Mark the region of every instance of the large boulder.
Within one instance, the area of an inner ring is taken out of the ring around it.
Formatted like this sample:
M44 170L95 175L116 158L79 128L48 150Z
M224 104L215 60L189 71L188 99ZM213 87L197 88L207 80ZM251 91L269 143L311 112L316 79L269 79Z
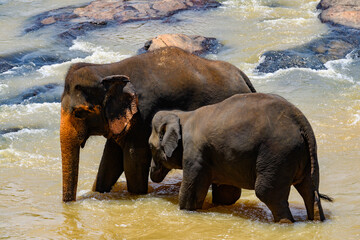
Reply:
M87 19L104 21L115 20L119 22L124 22L137 20L156 19L168 16L180 11L189 9L202 8L208 5L212 6L216 6L219 4L215 1L201 0L159 0L137 1L130 1L124 0L120 1L104 0L95 0L85 7L77 8L72 12L78 16L87 18Z
M326 23L337 24L353 28L357 28L360 29L360 0L321 0L317 8L323 10L319 16L322 22Z
M217 53L222 46L216 38L212 38L196 35L190 36L183 34L164 34L156 37L146 42L144 47L138 51L141 53L147 51L152 51L164 47L169 46L173 46L178 47L184 50L194 54L199 55L207 53Z

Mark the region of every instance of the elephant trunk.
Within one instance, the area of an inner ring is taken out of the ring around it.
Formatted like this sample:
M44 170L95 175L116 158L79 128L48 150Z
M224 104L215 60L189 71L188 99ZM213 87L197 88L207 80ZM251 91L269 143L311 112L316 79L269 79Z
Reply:
M62 159L63 197L64 202L72 201L76 201L76 196L78 176L79 160L81 141L78 133L79 133L78 128L76 128L77 122L73 116L62 109L61 113L60 136L61 151Z
M163 164L156 165L153 159L151 162L150 175L150 177L152 181L158 183L162 181L170 170L161 165Z

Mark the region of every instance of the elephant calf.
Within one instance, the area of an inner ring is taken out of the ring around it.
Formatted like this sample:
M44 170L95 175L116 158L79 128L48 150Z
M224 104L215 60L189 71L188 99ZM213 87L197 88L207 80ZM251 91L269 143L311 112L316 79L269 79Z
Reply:
M288 198L291 186L293 184L304 200L309 221L314 219L314 202L318 207L321 221L326 220L321 206L320 197L332 201L328 196L319 194L319 170L315 136L309 123L300 110L280 96L268 94L253 93L247 94L235 95L219 103L202 107L193 111L159 111L152 120L152 132L149 141L153 156L150 176L153 181L158 182L162 181L170 169L183 169L183 180L181 185L179 199L180 209L193 210L202 208L210 183L231 185L239 188L254 189L257 197L267 205L271 211L276 222L295 222L288 206Z

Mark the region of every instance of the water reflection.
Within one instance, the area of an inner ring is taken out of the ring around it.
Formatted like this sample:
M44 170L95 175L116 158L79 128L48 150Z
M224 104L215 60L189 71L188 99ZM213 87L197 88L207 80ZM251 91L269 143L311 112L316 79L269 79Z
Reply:
M62 215L64 219L56 231L59 235L68 238L66 239L86 238L87 233L85 228L83 227L81 223L82 219L79 215L79 211L78 207L74 204L63 204L63 208Z

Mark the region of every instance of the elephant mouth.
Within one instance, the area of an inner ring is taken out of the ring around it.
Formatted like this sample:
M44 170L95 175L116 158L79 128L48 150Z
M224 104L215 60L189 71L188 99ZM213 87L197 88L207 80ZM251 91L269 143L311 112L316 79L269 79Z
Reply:
M151 166L150 171L150 177L152 181L156 183L160 183L165 178L167 174L170 170L161 165L159 166Z
M89 135L86 135L83 139L83 140L80 144L81 148L84 148L87 141L89 137Z

